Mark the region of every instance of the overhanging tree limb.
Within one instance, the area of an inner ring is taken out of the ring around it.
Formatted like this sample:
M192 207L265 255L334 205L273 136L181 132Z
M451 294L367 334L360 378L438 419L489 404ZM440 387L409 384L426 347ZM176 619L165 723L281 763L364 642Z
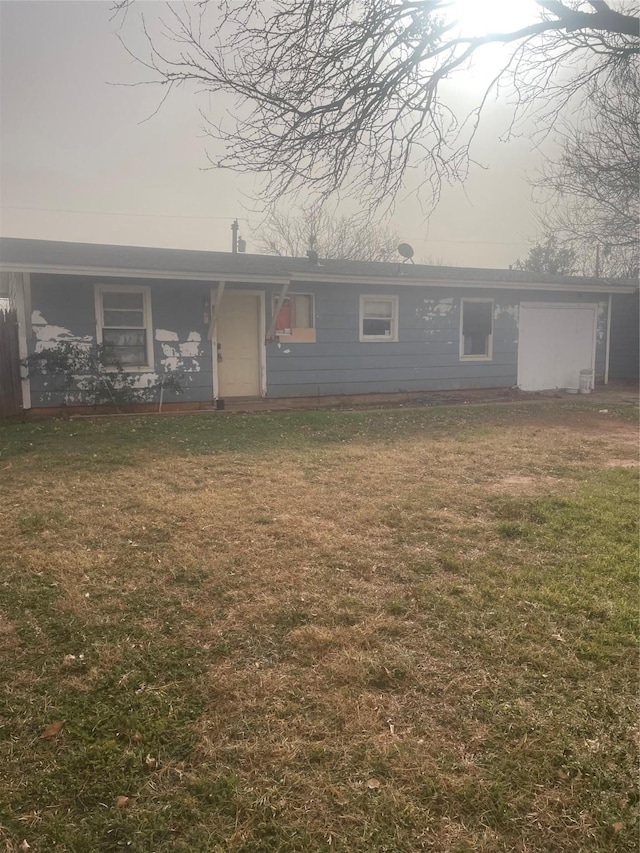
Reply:
M470 146L486 95L468 117L456 115L445 91L449 81L466 72L475 55L490 43L508 47L502 69L491 86L512 82L517 98L514 120L534 110L539 128L548 130L571 101L586 96L587 84L604 82L615 70L634 60L640 49L639 27L631 5L618 12L602 0L566 2L538 0L540 18L516 30L468 37L450 20L451 4L438 0L274 0L269 4L250 0L216 3L204 1L191 7L168 6L168 12L155 29L142 22L148 52L141 58L157 82L172 89L190 85L197 91L216 94L224 91L237 97L236 115L203 115L208 133L220 146L210 153L210 165L263 175L265 197L275 201L284 192L302 186L323 197L339 188L376 202L391 199L401 186L407 170L418 163L436 201L442 180L464 180L471 160ZM117 2L121 9L131 8L131 2Z
M621 13L613 9L603 0L589 0L589 4L597 11L591 13L572 8L557 0L539 0L539 5L554 15L564 28L573 31L583 29L598 30L608 33L614 33L634 37L638 37L638 20L634 15Z

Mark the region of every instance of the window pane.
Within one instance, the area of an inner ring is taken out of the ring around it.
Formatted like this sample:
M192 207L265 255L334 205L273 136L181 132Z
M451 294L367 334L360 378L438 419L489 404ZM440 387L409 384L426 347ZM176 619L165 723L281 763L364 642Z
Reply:
M304 295L297 294L292 295L293 305L293 321L295 328L313 328L313 323L312 308L313 300L311 295Z
M373 319L363 318L363 336L391 336L391 329L392 321L389 319Z
M104 309L110 308L121 309L143 309L143 294L139 292L122 292L102 291L102 300Z
M112 330L104 329L103 334L103 341L105 348L105 363L110 364L137 365L143 365L147 363L146 341L146 330Z
M368 317L385 318L392 318L393 314L393 304L391 300L380 300L364 299L364 309L363 314Z
M290 311L290 301L289 297L286 297L280 309L276 322L276 332L290 331L291 326ZM277 299L274 297L273 306L273 310L275 311L277 304Z
M489 339L492 332L492 302L463 302L463 321L464 355L489 355Z
M104 325L110 327L123 327L127 326L138 327L144 327L144 315L143 311L123 310L117 310L109 309L104 311Z
M492 326L492 303L476 302L465 302L463 305L463 334L482 334L487 335L491 334Z
M488 355L488 335L480 334L468 334L464 336L464 355Z
M146 334L145 330L127 330L103 329L103 344L116 347L145 347L146 341Z
M146 347L115 347L109 346L105 352L105 363L109 364L136 365L146 365Z

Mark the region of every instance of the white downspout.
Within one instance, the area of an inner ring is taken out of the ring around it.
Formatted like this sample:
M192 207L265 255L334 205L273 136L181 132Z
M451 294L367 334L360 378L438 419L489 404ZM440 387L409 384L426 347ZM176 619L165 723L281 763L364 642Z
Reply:
M604 382L606 386L609 382L610 347L611 329L612 299L612 294L609 294L608 299L608 306L607 329L606 334L607 338L606 343L605 369Z
M30 273L16 273L14 285L15 289L15 304L18 321L18 331L19 353L21 361L28 356L28 341L31 335L31 296ZM24 411L32 407L30 382L27 369L22 364L20 368L22 379L22 402Z

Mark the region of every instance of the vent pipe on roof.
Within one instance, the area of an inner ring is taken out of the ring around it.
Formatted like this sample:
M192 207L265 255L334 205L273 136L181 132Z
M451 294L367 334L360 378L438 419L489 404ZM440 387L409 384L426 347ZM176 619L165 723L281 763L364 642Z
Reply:
M238 221L236 218L231 225L232 235L232 253L246 253L246 242L239 234L239 226Z

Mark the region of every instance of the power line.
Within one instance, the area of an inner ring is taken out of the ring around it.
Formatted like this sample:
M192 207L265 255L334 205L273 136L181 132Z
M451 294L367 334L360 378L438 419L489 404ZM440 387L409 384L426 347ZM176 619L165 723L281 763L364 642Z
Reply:
M427 245L431 242L436 243L472 244L481 245L520 245L529 241L524 239L517 241L482 241L468 240L442 239L429 237L425 237Z
M189 220L212 221L232 221L238 217L230 216L207 216L160 214L131 213L69 209L46 208L25 206L0 205L0 209L7 210L65 213L85 215L93 215L119 217L155 218ZM460 240L462 239L433 238L427 235L425 239L427 243L465 244L474 245L521 245L530 241L525 239L514 241Z
M7 210L16 210L46 212L67 213L87 215L95 215L125 217L158 218L198 220L224 220L231 221L237 218L232 216L205 216L183 215L157 214L135 213L112 212L70 209L57 209L36 207L20 206L2 205L0 209Z

